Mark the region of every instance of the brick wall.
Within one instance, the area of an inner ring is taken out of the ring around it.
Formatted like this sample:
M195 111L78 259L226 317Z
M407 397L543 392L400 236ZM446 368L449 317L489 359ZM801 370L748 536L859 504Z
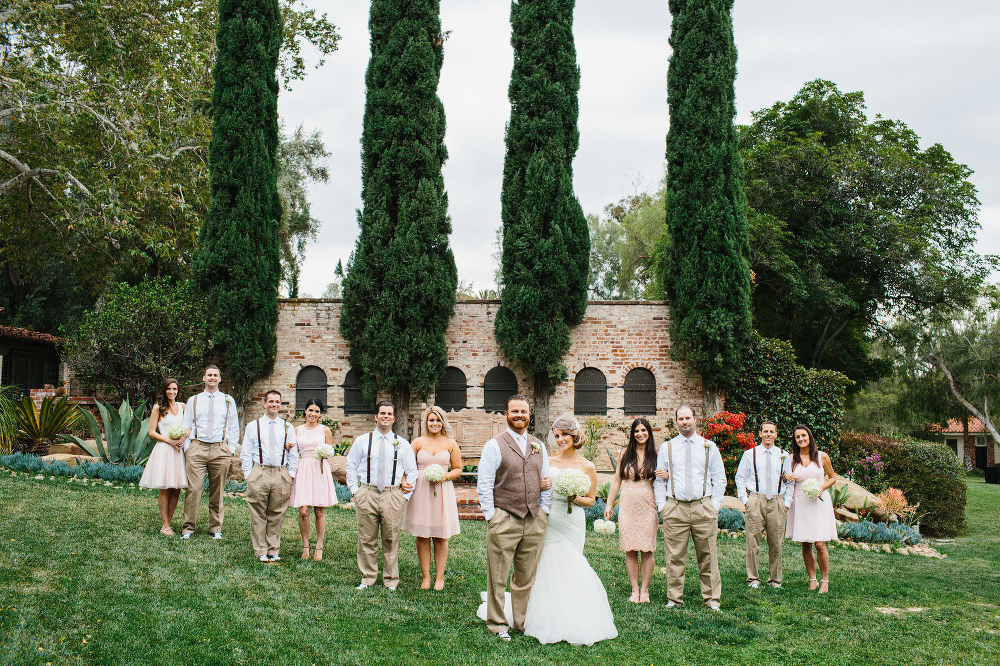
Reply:
M662 440L675 407L685 402L700 406L702 386L700 378L689 374L682 365L669 358L669 313L666 304L650 302L590 302L584 321L572 331L572 347L564 360L569 378L558 387L550 402L550 418L574 409L574 376L586 366L601 369L607 381L608 420L628 425L635 415L624 415L624 382L627 371L640 366L651 371L656 381L656 413L646 415L652 422L658 440ZM325 371L329 385L327 396L328 416L341 422L334 438L352 438L375 427L372 415L345 415L343 382L350 367L347 346L339 331L340 302L336 300L302 299L279 300L279 319L277 329L278 354L273 374L256 385L246 417L251 420L263 413L262 402L264 391L277 388L282 394L286 414L294 409L296 377L303 367L316 366ZM449 365L461 369L467 378L467 409L447 414L464 451L476 458L483 443L506 427L503 414L485 412L483 383L487 371L498 365L505 365L494 336L494 320L500 301L465 301L458 303L446 334L449 350ZM625 440L624 434L612 428L603 438L611 450ZM533 390L526 376L515 368L519 391L533 398ZM426 402L415 398L411 405L411 425L425 405L434 403L431 395ZM598 468L610 468L606 452L598 461Z

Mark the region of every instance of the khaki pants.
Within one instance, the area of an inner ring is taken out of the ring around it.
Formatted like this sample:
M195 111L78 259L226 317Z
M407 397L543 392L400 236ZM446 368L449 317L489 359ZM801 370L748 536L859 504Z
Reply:
M487 627L494 634L508 629L508 623L504 609L508 576L513 562L513 575L510 582L513 629L523 632L528 599L535 577L537 564L542 552L548 516L540 510L538 516L528 514L523 519L497 508L488 523L487 530Z
M182 531L187 533L194 532L200 508L206 474L209 480L209 533L221 532L224 516L223 493L232 455L227 445L221 442L211 443L193 439L185 454L188 485L185 494Z
M689 503L668 499L661 513L663 520L662 529L664 537L667 563L668 600L678 605L683 603L685 572L689 534L693 540L700 573L701 592L704 602L710 606L719 606L721 599L721 577L718 564L717 550L718 514L709 497L701 501Z
M251 535L252 546L256 556L279 556L281 529L289 503L292 479L286 467L269 466L265 467L255 462L247 478L247 500L250 511Z
M399 582L398 555L398 547L400 530L407 498L398 486L388 487L381 491L375 486L362 484L355 494L354 499L358 533L357 561L364 585L375 585L379 566L377 561L379 533L381 533L383 560L383 584L387 587L397 587Z
M748 582L759 581L758 572L758 564L761 536L766 532L767 537L769 568L769 578L767 582L781 584L782 580L782 549L787 511L784 504L783 495L774 495L769 501L763 494L751 493L748 497L745 513L746 533L746 565Z

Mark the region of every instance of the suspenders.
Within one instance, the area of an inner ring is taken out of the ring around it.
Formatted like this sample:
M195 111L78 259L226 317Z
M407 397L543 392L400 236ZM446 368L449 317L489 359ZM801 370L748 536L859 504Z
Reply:
M256 420L258 439L258 448L259 462L263 467L263 459L261 437L260 419ZM280 466L284 466L285 464L286 447L287 441L288 427L286 423L284 431L284 439L282 445L282 454Z
M670 487L671 497L676 500L676 496L674 488L674 477L672 467L672 439L667 441L668 465L668 473L670 480ZM708 467L710 451L710 447L706 447L705 463L703 485L702 497L704 497L707 490L707 485Z
M372 448L373 432L369 432L369 438L367 456L367 472L366 483L371 486L371 452ZM393 438L394 454L392 472L392 478L390 486L395 486L395 477L398 459L398 447L396 444L396 436L393 432Z
M194 435L193 439L198 439L197 409L198 395L195 395L192 410L194 428ZM226 396L226 411L224 423L224 441L225 439L228 424L228 420L230 409L230 404L227 395L223 393L222 395ZM208 425L211 427L212 423Z
M756 446L752 453L756 491L759 495L759 478L757 465L756 450ZM782 470L779 469L779 481L777 495L781 495L781 489L783 481L783 475Z

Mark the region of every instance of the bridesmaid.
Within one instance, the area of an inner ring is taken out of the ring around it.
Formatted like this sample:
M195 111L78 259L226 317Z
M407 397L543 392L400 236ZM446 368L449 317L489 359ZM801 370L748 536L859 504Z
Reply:
M402 529L415 536L418 557L422 574L421 589L430 589L431 542L433 544L436 575L433 589L440 590L444 589L444 576L448 554L448 538L460 532L457 507L453 481L462 474L462 458L460 449L453 437L452 430L443 410L435 405L423 411L422 422L424 435L416 438L412 444L416 456L418 475L412 495L405 508ZM424 469L435 462L447 471L439 483L431 483L424 476Z
M163 381L150 415L149 426L149 437L157 442L152 451L139 482L140 487L159 489L158 504L162 525L160 533L171 537L175 534L171 527L171 523L178 501L181 489L187 487L186 465L182 446L188 435L175 439L169 437L170 428L183 426L184 404L175 402L180 388L176 378L167 378Z
M314 509L317 538L315 551L313 559L319 562L322 558L326 525L325 508L337 504L337 497L329 463L323 463L313 456L317 447L323 444L333 445L333 436L330 428L318 422L323 408L322 403L316 399L309 399L305 405L305 415L306 423L296 428L296 439L300 457L290 496L289 505L299 509L298 520L303 546L302 560L310 557L309 537L310 529L310 507Z
M787 518L785 537L802 543L802 552L806 570L809 577L809 589L824 593L828 592L829 555L826 545L827 540L838 540L838 532L831 499L827 491L838 479L827 453L818 451L814 436L810 428L801 424L794 427L794 452L785 465L789 467L782 477L788 482L794 482L794 494ZM811 478L819 480L822 493L819 498L810 498L802 493L802 483ZM816 560L818 560L821 580L817 585L816 576ZM817 553L814 560L812 549L814 545ZM803 459L809 459L804 466Z
M654 567L658 521L658 517L653 489L657 453L649 420L639 417L632 422L628 444L619 454L617 468L609 491L605 519L610 520L613 512L613 508L620 487L624 486L619 509L619 520L620 549L626 553L626 566L632 590L629 601L635 603L650 603L649 587Z

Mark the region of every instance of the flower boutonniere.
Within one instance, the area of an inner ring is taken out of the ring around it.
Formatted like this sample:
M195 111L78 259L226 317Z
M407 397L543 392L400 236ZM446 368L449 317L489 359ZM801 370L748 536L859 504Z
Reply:
M531 443L532 453L540 451L541 447L540 443L536 441L532 441Z
M706 439L703 439L703 443L706 450L709 450L711 446L711 441Z

